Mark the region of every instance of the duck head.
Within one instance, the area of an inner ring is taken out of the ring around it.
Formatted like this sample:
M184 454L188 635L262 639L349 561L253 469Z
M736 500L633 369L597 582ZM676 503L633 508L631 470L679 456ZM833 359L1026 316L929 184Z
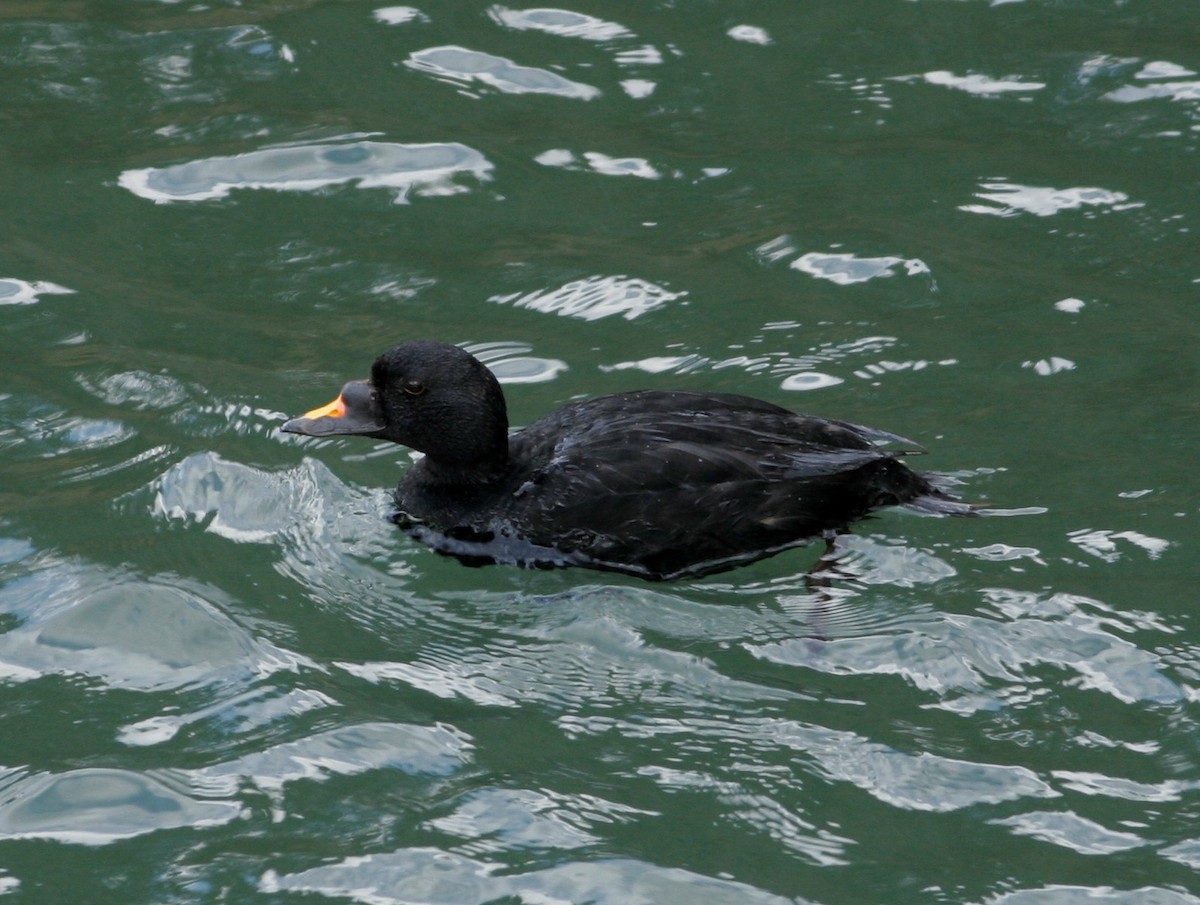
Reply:
M508 449L506 404L500 385L490 370L465 350L449 344L430 341L412 341L397 345L374 360L369 379L349 382L333 402L285 422L281 431L315 437L357 435L388 440L424 453L431 465L491 473L507 464Z

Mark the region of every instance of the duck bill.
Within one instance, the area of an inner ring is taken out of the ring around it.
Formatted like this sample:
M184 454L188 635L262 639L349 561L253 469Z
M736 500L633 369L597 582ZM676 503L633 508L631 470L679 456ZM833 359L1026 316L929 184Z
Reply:
M355 381L346 384L337 398L330 403L287 421L279 429L284 432L316 437L343 435L357 435L382 438L385 425L367 381Z

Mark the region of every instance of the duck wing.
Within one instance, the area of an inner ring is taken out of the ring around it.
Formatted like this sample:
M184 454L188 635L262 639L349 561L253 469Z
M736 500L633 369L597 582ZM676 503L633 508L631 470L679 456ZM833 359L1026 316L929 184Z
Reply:
M928 490L928 483L897 460L905 452L880 448L880 442L904 442L900 437L849 423L801 415L760 400L734 395L643 392L609 396L568 406L535 423L512 439L511 458L522 464L511 499L510 520L533 543L587 556L595 564L662 578L681 573L702 574L840 529L878 506L905 502Z

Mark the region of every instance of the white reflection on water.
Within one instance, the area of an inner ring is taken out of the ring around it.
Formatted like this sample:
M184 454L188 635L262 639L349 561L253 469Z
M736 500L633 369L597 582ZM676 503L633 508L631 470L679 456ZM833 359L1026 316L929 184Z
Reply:
M267 189L279 191L310 191L354 181L362 188L386 187L396 190L398 202L405 201L410 191L420 195L445 195L467 191L452 179L466 172L481 181L488 179L494 166L477 151L459 143L404 144L372 141L302 144L268 148L232 156L206 158L165 167L123 171L118 184L135 194L159 203L201 201L224 198L234 189Z
M663 54L658 48L651 45L646 45L642 47L622 51L616 54L614 58L619 65L626 66L659 65L663 63Z
M1067 811L1032 811L1008 818L996 819L989 822L995 825L1008 827L1016 835L1028 836L1066 848L1084 855L1105 855L1147 845L1149 841L1134 833L1111 830L1094 821Z
M198 724L227 724L235 720L240 733L246 733L293 720L302 714L337 705L335 700L319 691L299 689L279 693L268 686L258 685L233 694L210 705L197 707L184 711L158 715L130 723L120 728L116 738L125 745L143 747L161 744L173 738L185 727L196 726L202 732L204 727ZM256 670L255 678L261 678L276 669L277 664L267 661L263 670ZM287 658L300 665L301 659L293 655ZM277 661L279 667L285 666L286 661Z
M155 831L187 826L199 828L221 825L236 819L243 807L237 802L205 800L173 787L162 778L122 769L86 768L58 774L42 773L12 777L0 782L0 839L53 839L63 842L88 845L101 845Z
M490 343L467 343L462 346L488 367L502 384L520 384L550 382L569 367L561 360L543 358L527 355L533 348L526 344L514 342L494 342Z
M1170 779L1154 784L1141 782L1121 777L1111 777L1099 773L1062 770L1054 770L1053 775L1063 787L1090 796L1100 796L1138 802L1171 802L1181 800L1184 794L1200 787L1200 781L1192 780L1187 781Z
M872 279L893 276L901 266L905 274L910 276L929 273L929 267L919 259L906 259L893 256L869 257L859 257L850 253L810 252L795 260L790 266L817 278L831 281L840 285L847 285L865 282Z
M164 372L154 373L141 370L132 370L97 378L81 373L74 374L75 382L104 402L113 406L125 406L137 410L157 410L175 408L194 396L192 389L178 379Z
M974 195L988 203L959 205L961 211L1005 217L1027 214L1043 217L1051 216L1064 211L1085 208L1108 208L1119 211L1143 205L1130 202L1126 194L1096 187L1075 187L1059 189L1051 187L1030 186L1002 181L981 182L981 190Z
M595 905L804 905L804 899L778 897L744 883L710 877L678 868L663 867L628 858L602 858L576 861L528 871L514 871L506 863L484 861L431 848L409 848L389 853L369 855L290 874L265 873L259 888L270 895L285 891L315 893L377 905L475 905L502 900L544 903L591 903Z
M1041 553L1037 548L1024 546L1016 546L998 542L987 546L975 548L963 547L962 552L975 556L982 560L993 562L1009 562L1027 559L1036 564L1045 565L1045 561L1041 557Z
M246 806L240 799L247 783L276 799L277 819L283 817L278 793L289 784L381 770L397 771L414 776L442 776L455 772L471 760L472 743L466 734L445 725L426 726L397 723L373 722L343 726L251 752L233 760L193 769L172 769L145 773L122 769L87 768L56 773L27 773L22 769L0 769L0 838L39 838L86 845L100 845L156 831L181 827L213 827L243 816Z
M674 292L648 281L622 275L596 275L567 283L557 288L489 297L488 301L536 311L574 317L587 321L593 321L616 315L629 321L687 296L687 291Z
M72 294L76 291L48 281L40 281L28 282L14 278L0 278L0 306L7 305L24 305L37 303L42 295Z
M514 30L535 30L559 36L579 38L592 41L605 41L633 37L633 33L623 26L582 13L556 8L539 8L516 10L498 5L489 9L489 15L498 23Z
M1142 550L1151 559L1158 559L1172 544L1167 540L1146 535L1133 530L1117 531L1106 529L1080 529L1068 533L1069 539L1087 553L1109 562L1115 562L1123 555L1116 541L1124 541Z
M326 779L383 769L396 770L412 775L447 776L471 761L474 744L467 734L447 724L419 725L376 721L364 723L351 723L254 751L230 761L181 772L195 785L202 787L237 789L237 780L251 780L260 789L274 791L294 782Z
M653 94L657 87L657 83L649 80L641 79L628 79L623 80L619 83L628 96L635 99L640 99L648 97Z
M229 604L218 591L171 577L144 579L68 562L52 557L33 557L20 578L0 585L0 611L20 618L20 624L0 634L0 671L23 680L50 675L89 676L106 688L148 692L219 687L229 692L279 671L296 671L306 659L255 636L228 616L217 603ZM158 725L156 741L172 735Z
M839 831L839 824L809 811L799 790L846 784L885 804L902 810L940 813L1022 800L1056 798L1060 794L1033 771L1018 765L991 764L921 752L910 753L854 733L781 717L763 717L714 711L711 716L692 714L685 719L666 716L612 717L600 710L592 714L565 715L557 721L567 736L640 741L643 752L635 775L652 779L664 792L713 798L720 803L720 823L761 832L807 862L826 866L846 864L854 839ZM710 760L713 751L723 752L719 762ZM710 767L680 767L711 762Z
M576 614L560 624L529 628L511 636L481 641L476 649L464 650L454 644L429 642L407 662L335 663L350 674L372 683L401 683L447 699L460 698L482 706L518 708L534 701L552 705L588 703L589 707L617 706L630 696L680 706L696 706L706 698L743 703L803 699L804 694L784 689L771 689L724 676L709 662L688 653L648 646L642 633L605 614Z
M376 9L373 15L376 20L387 25L399 25L411 22L429 22L428 17L417 8L406 6L393 6Z
M809 371L790 375L780 383L781 389L789 391L808 391L827 388L844 382L843 378L815 371Z
M801 354L792 354L782 351L763 351L755 355L735 355L723 358L711 357L694 352L681 354L649 356L641 359L599 365L601 371L636 370L651 374L673 373L686 374L701 370L742 369L748 374L768 373L783 378L779 388L790 391L808 391L827 388L844 382L846 378L826 371L829 366L883 353L899 341L894 337L869 336L838 343L822 343ZM843 365L854 377L877 384L880 378L903 372L920 372L932 366L949 367L958 364L957 359L944 359L939 361L878 359L859 365ZM795 324L767 324L763 330L794 329Z
M615 823L630 823L640 818L659 816L654 812L603 799L593 795L567 794L546 790L492 788L472 792L450 814L427 821L428 828L454 835L469 843L470 851L476 853L505 850L511 847L572 849L600 843L603 839L591 831Z
M706 739L709 744L734 745L740 759L784 747L804 754L807 760L804 772L820 775L829 781L850 783L886 804L907 810L942 812L1027 798L1055 798L1061 794L1025 767L982 763L924 753L911 754L870 740L858 734L780 718L693 718L686 725L675 719L661 718L621 721L598 715L586 717L565 717L559 722L568 734L577 735L616 732L635 738L660 741L656 746L660 757L691 748L697 754ZM711 785L716 781L705 772L682 776L673 770L651 765L638 771L668 786ZM803 778L794 771L775 777L768 785L783 787L800 784ZM742 784L730 782L727 791L738 791Z
M727 30L726 35L738 41L766 46L773 42L767 30L757 26L742 24L733 27Z
M1192 80L1161 82L1151 84L1123 86L1105 95L1105 99L1121 103L1133 103L1166 98L1175 101L1200 101L1200 81Z
M661 179L661 174L643 158L616 158L597 152L585 152L584 156L588 163L595 172L605 175L626 175L649 179Z
M1034 361L1026 361L1022 363L1022 368L1031 368L1040 376L1050 376L1062 372L1074 370L1076 366L1075 362L1058 356L1051 357Z
M51 458L83 451L94 451L120 444L136 436L136 430L121 421L80 416L33 399L0 393L0 448L15 459Z
M1027 93L1041 90L1047 86L1042 82L1022 81L1014 78L1006 79L996 79L978 74L960 76L948 71L939 70L927 72L920 76L900 77L896 80L922 79L930 84L953 88L972 94L985 96L1008 93Z
M1135 74L1134 78L1146 80L1150 79L1181 78L1196 76L1196 72L1178 64L1167 61L1150 61L1145 64L1142 69Z
M1026 798L1054 798L1060 795L1031 770L1022 766L990 764L924 753L910 754L866 739L854 733L784 721L776 721L760 729L764 736L813 757L818 767L831 780L849 782L887 804L907 810L945 812L982 804L992 804Z
M985 905L1200 905L1200 899L1180 891L1159 887L1148 886L1132 889L1115 889L1110 886L1082 886L1048 885L1041 888L1020 890L1002 893L988 898Z
M615 371L635 369L650 374L656 374L669 372L683 374L705 366L712 366L711 359L695 354L669 356L653 356L637 360L618 362L613 364L600 366L601 371Z
M1022 695L1029 671L1045 665L1074 674L1072 684L1105 693L1122 702L1177 702L1184 697L1183 689L1162 672L1160 659L1110 631L1110 619L1099 603L1063 593L1044 598L1036 594L994 588L986 594L1005 618L970 615L923 616L902 632L863 633L855 636L781 641L745 646L754 655L772 662L837 674L892 674L902 676L916 687L937 693L943 700L937 704L963 712L998 706L1011 693ZM1016 687L996 686L997 681Z
M429 48L413 52L405 63L408 67L454 83L479 82L505 93L518 94L547 94L582 100L589 100L599 96L601 91L593 86L573 81L546 69L522 66L506 58L453 45Z
M267 472L226 460L213 452L193 454L172 467L155 482L152 508L156 516L172 521L198 523L209 532L239 543L266 543L277 540L291 530L297 514L309 514L316 523L324 522L328 511L336 512L355 504L359 498L317 459L307 459L297 467L280 472ZM357 521L349 521L339 527L352 530ZM381 512L371 514L381 519Z
M601 175L618 176L634 176L639 178L655 180L662 178L662 173L645 159L632 157L614 158L599 152L588 151L583 154L587 167L579 163L573 152L558 148L548 150L536 156L535 161L543 165L574 170L590 170ZM675 177L681 174L671 173Z

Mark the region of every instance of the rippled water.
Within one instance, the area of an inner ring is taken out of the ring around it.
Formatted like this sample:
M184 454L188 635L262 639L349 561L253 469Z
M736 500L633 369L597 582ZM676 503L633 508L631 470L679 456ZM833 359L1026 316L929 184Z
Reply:
M0 898L27 902L698 903L1200 904L1200 629L1196 621L1197 286L1195 157L1200 136L1200 13L1187 3L916 2L602 5L523 9L497 5L115 0L93 5L29 1L0 10L0 752ZM836 571L809 575L819 551L805 548L699 581L654 586L602 573L462 567L401 536L385 517L408 450L359 439L309 441L277 432L284 418L323 402L391 342L419 336L463 343L498 373L518 425L573 397L641 387L740 392L913 436L993 517L955 521L887 511L844 539Z

